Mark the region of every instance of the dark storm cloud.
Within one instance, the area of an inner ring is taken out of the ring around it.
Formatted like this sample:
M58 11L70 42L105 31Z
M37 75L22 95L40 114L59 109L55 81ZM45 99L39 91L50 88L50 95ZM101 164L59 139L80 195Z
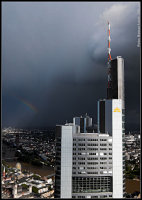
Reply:
M17 2L3 2L2 7L2 91L3 125L20 126L47 126L65 122L65 120L72 121L72 117L86 113L90 114L96 121L97 117L97 99L106 97L107 73L106 63L107 61L107 20L110 20L111 26L111 35L112 39L111 43L112 53L112 57L119 55L123 56L125 60L125 80L126 102L126 126L134 129L139 127L139 74L140 68L139 57L139 48L137 48L137 12L139 3L112 3L82 2L78 3L68 2L41 2L35 3ZM38 109L38 113L34 113L15 98L17 96L26 100Z

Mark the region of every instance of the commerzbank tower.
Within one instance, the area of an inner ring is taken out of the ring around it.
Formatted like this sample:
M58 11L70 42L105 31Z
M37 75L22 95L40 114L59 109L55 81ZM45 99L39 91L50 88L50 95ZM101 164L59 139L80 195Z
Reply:
M125 149L124 145L125 129L125 116L124 73L124 60L120 55L113 59L111 57L110 40L110 23L108 23L108 60L107 64L108 72L107 95L106 99L101 99L98 101L97 126L93 125L92 118L86 114L86 115L73 118L73 123L66 123L63 125L56 125L56 157L55 180L55 198L121 198L125 198L125 177L124 173L125 167Z

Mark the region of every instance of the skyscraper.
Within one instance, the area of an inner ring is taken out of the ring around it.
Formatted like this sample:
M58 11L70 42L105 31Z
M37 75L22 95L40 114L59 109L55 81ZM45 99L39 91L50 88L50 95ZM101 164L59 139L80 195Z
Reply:
M125 196L125 176L124 172L125 168L125 146L124 142L125 134L125 100L124 73L124 60L121 56L117 56L117 58L113 59L109 62L110 69L109 70L111 78L111 80L109 84L110 87L107 87L107 99L99 100L98 103L98 132L101 132L108 133L113 136L113 139L118 133L119 132L113 133L112 131L112 127L114 127L114 119L115 121L114 115L115 117L112 106L114 100L118 99L121 100L121 110L120 110L122 117L122 122L117 122L117 127L119 124L119 129L122 125L122 129L118 135L120 140L117 141L122 142L122 147L119 149L122 149L122 160L123 162L122 167L123 187L123 193ZM115 151L115 146L113 151ZM121 155L120 150L119 151L120 155ZM122 140L121 138L122 136Z
M89 116L83 117L75 117L72 123L56 126L56 162L55 185L55 198L123 198L125 193L124 182L125 182L124 175L125 164L124 159L124 138L125 130L124 126L125 120L124 85L124 62L123 58L119 56L115 59L111 59L110 50L110 23L109 26L109 40L108 67L109 71L108 76L107 99L98 100L98 128L96 132L94 131L90 132L92 125L92 120Z
M124 85L124 60L121 56L117 56L117 58L111 60L110 63L111 82L111 87L107 87L107 99L122 99L122 109L125 109L125 105L124 100L125 96Z

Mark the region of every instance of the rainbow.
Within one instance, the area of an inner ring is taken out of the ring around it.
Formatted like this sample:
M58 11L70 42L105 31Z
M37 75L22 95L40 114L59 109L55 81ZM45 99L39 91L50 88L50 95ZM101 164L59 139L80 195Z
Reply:
M19 100L25 105L29 108L36 113L38 112L37 108L26 100L18 97L16 95L15 97Z
M23 99L21 99L22 102L32 110L37 113L38 111L36 107L27 101Z

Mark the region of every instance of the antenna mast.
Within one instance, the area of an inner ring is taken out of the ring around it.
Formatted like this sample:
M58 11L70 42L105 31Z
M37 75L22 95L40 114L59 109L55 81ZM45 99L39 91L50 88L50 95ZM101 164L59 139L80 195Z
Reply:
M111 55L110 51L111 53L110 42L111 41L110 34L110 23L108 21L108 31L109 35L108 40L108 63L111 59L112 61Z
M108 95L107 93L108 98L111 98L111 80L112 82L111 77L111 63L110 63L112 59L111 57L111 53L110 42L111 41L110 34L110 24L108 21L108 31L109 35L108 40L108 60L107 64L108 70Z

